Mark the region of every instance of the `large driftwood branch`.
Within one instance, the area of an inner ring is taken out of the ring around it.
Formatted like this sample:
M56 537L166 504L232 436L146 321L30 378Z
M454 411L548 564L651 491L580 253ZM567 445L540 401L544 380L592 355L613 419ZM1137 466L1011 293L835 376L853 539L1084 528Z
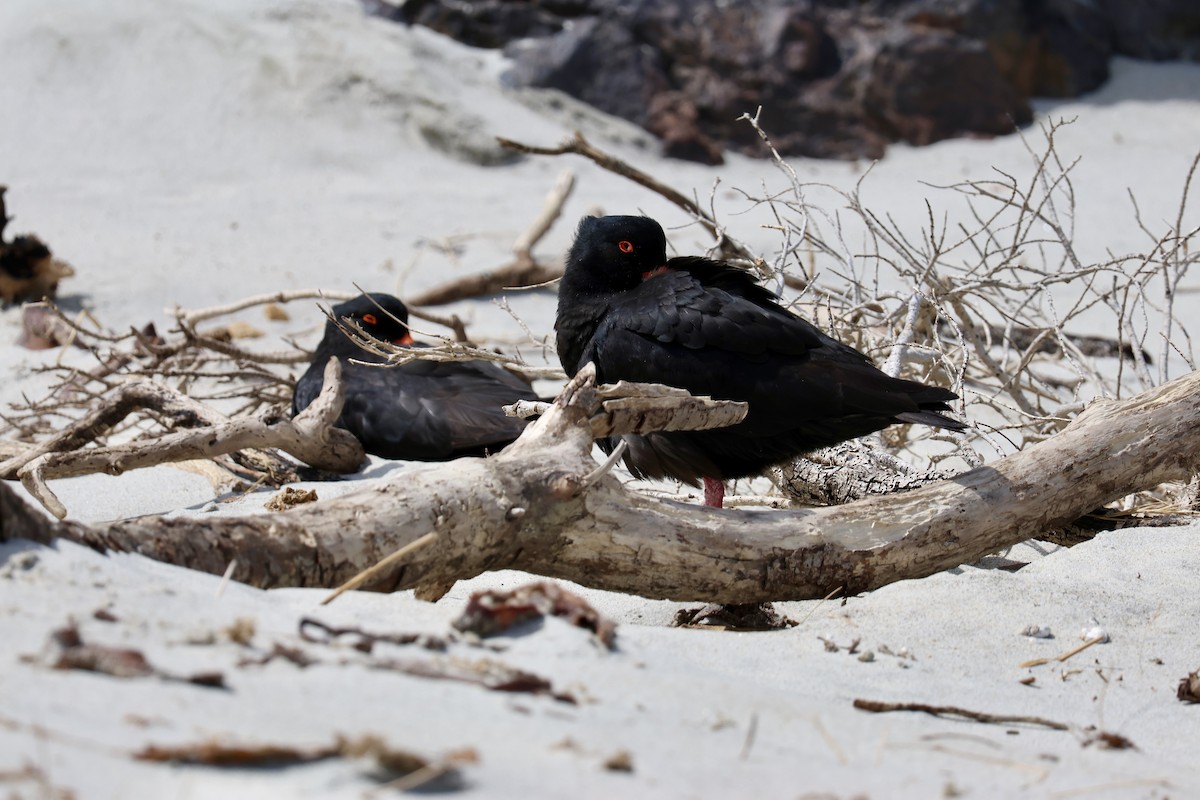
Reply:
M27 490L60 520L66 517L68 511L48 487L46 480L98 473L117 475L131 469L200 458L210 458L250 448L276 448L315 468L340 473L354 472L366 457L361 445L351 433L333 426L345 404L340 362L331 358L325 369L323 390L313 403L294 418L254 418L229 420L154 381L134 384L110 404L72 426L60 436L0 466L6 478L15 473ZM178 416L191 415L210 421L208 426L175 432L151 439L83 450L74 449L135 408L155 408Z
M1191 374L1124 401L1097 401L1058 435L992 464L909 492L866 499L836 507L795 511L717 510L654 499L625 489L611 473L587 482L597 466L590 452L593 438L624 424L603 407L605 398L581 372L546 414L516 442L495 457L411 469L343 497L274 514L214 519L140 519L93 527L36 521L0 486L4 539L22 536L44 541L63 536L102 549L125 550L219 574L237 557L237 579L259 586L303 585L333 587L428 533L437 537L365 588L384 591L415 587L423 597L437 597L456 581L488 570L512 568L649 597L739 603L823 597L836 587L851 594L954 567L1063 524L1104 503L1163 482L1190 478L1200 461L1200 372Z

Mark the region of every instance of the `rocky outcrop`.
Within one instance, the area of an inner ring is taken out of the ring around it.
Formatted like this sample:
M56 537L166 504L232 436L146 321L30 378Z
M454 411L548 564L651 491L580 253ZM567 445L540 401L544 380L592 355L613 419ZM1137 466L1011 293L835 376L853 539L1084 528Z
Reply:
M374 0L376 12L410 24L424 25L476 47L504 47L513 64L506 78L512 86L556 88L658 135L668 156L718 164L725 149L762 156L762 145L750 127L737 118L762 106L761 122L783 154L835 158L877 157L894 140L921 145L956 136L1005 134L1030 120L1030 97L1068 97L1095 89L1107 79L1109 58L1118 54L1144 58L1200 58L1200 4L1192 0L1097 0L1087 3L1067 0L868 0L852 5L836 0L545 0L411 0L394 7Z

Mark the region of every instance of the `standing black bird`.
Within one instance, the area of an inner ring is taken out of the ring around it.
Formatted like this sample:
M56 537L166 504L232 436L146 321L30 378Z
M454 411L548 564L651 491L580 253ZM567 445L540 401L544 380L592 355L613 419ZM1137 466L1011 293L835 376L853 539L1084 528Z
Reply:
M942 414L957 395L946 389L887 376L856 350L833 339L780 305L780 298L760 285L749 273L723 263L699 257L666 258L665 234L657 222L642 216L584 217L569 252L560 288L556 323L558 352L565 371L572 376L589 361L596 364L598 382L625 380L666 384L695 394L749 402L744 421L722 429L627 436L626 464L638 478L674 478L694 486L703 478L706 504L721 506L724 480L753 475L804 452L868 434L895 423L910 422L961 430L966 425ZM615 440L601 443L610 453Z
M358 347L335 322L329 321L309 368L296 384L293 400L293 415L307 407L321 391L324 369L331 355L341 359L346 397L344 408L336 424L354 433L367 452L391 459L438 461L498 451L520 435L527 421L505 415L501 407L519 400L537 400L528 383L498 365L487 361L447 362L417 360L395 367L378 367L352 363L348 359L380 364L387 360ZM391 295L374 292L333 307L334 318L351 320L375 338L411 347L425 346L414 343L407 326L407 306Z

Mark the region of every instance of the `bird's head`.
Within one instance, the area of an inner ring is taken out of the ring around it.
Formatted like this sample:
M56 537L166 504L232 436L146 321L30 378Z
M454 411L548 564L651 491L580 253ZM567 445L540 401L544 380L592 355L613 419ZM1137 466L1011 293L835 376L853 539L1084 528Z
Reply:
M601 291L622 291L634 288L648 277L666 268L666 240L661 226L651 218L638 216L613 216L597 217L587 216L582 219L577 230L576 237L567 257L565 279L577 287Z
M394 296L383 293L372 293L363 295L333 307L332 312L335 320L347 320L358 325L362 330L377 339L403 345L412 344L413 340L407 324L408 320L408 311L404 303ZM327 326L327 334L330 327L337 328L332 321Z

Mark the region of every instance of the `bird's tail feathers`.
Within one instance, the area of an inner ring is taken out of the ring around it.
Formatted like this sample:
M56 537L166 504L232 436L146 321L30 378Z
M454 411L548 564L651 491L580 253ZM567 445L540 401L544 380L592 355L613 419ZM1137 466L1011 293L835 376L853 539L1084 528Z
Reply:
M900 422L919 424L959 431L967 429L967 424L938 412L930 410L922 410L915 412L907 412L896 415L895 419Z

